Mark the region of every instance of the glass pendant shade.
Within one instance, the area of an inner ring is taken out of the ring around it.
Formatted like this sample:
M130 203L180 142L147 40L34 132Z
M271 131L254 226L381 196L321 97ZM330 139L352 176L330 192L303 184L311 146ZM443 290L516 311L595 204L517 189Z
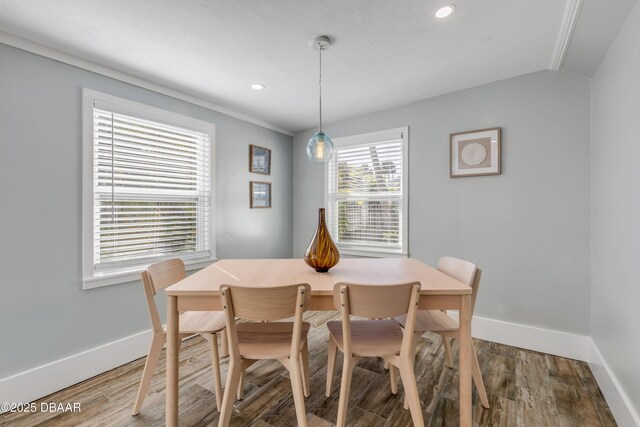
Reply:
M326 163L332 158L334 151L334 146L330 137L323 132L316 132L312 138L309 141L307 145L307 155L310 161L315 162L321 162Z

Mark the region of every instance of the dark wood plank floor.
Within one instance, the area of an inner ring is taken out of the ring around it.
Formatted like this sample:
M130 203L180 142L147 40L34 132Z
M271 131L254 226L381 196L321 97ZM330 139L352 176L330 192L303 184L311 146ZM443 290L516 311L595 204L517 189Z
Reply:
M615 426L615 421L586 363L474 339L491 406L489 410L481 407L475 389L473 396L475 425L519 426ZM131 411L145 359L140 359L51 395L37 402L38 409L41 402L70 403L81 402L81 413L57 413L37 412L33 414L12 413L0 415L0 425L21 426L164 426L165 378L165 362L163 353L140 415L132 418ZM231 422L232 426L278 427L296 425L292 393L286 370L276 362L264 361L252 366L247 373L244 399L236 404ZM361 361L354 370L347 423L351 426L411 426L410 413L403 409L403 392L400 384L398 396L390 394L388 374L380 360L370 359ZM420 340L416 368L425 421L428 426L458 426L458 369L445 367L442 340L434 334ZM202 338L196 337L183 342L180 360L180 422L182 426L202 426L217 425L218 415L215 405L208 347ZM305 317L313 326L309 339L310 350L311 396L305 401L310 426L331 426L335 422L339 393L339 379L334 382L333 396L325 398L327 332L324 323L337 314L328 312L308 312ZM227 359L222 360L222 376L226 379ZM341 355L338 357L337 379L340 374Z

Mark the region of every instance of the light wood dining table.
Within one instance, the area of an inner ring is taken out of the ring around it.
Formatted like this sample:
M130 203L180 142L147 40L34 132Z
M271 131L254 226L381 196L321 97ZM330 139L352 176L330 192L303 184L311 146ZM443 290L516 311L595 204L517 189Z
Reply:
M339 282L374 284L421 282L421 296L418 309L459 310L460 335L459 352L459 398L460 426L472 426L472 393L471 288L432 267L412 258L349 258L342 260L327 273L318 273L305 264L303 259L223 259L166 288L167 306L166 426L178 426L178 421L179 331L179 313L187 311L222 311L219 295L219 286L226 284L256 286L272 286L307 283L311 286L310 310L335 311L333 299L333 285Z

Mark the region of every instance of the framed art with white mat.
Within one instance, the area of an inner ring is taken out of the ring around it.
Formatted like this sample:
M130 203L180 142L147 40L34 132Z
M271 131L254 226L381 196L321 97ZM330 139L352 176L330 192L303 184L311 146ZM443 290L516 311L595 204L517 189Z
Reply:
M472 131L450 134L450 177L455 177L489 175L499 175L501 172L501 128L492 128Z

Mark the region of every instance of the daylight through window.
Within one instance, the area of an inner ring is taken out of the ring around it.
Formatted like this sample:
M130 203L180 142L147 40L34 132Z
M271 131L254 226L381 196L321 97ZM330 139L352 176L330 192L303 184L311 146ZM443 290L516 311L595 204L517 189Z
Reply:
M350 253L367 252L406 255L406 164L405 157L407 141L407 130L405 128L343 138L335 138L336 151L328 167L327 198L329 214L329 225L333 236L342 252Z
M178 126L122 113L117 106L94 100L92 110L93 211L91 216L92 252L92 276L99 276L146 265L164 258L180 257L186 261L212 258L211 232L211 164L212 134L186 127Z

